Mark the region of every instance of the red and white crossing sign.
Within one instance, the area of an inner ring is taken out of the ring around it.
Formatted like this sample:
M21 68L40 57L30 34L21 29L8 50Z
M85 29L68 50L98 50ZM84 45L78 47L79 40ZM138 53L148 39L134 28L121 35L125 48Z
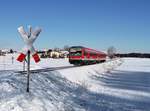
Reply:
M30 52L30 53L34 59L36 63L40 61L40 58L34 48L33 45L34 42L38 36L40 34L41 30L42 29L38 28L34 31L33 32L31 26L30 29L30 33L26 33L24 30L23 26L22 26L18 28L18 31L23 39L25 43L25 45L22 51L18 57L17 60L21 62L23 62L25 59L28 52L29 50Z

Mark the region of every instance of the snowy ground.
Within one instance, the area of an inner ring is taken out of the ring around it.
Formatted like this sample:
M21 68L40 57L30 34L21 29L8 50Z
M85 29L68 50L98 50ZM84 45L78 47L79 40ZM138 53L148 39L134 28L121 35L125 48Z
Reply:
M0 111L150 111L150 59L127 58L121 59L116 59L112 61L107 61L106 63L87 66L78 67L74 67L68 63L68 59L42 59L41 63L35 64L32 60L32 69L40 69L40 70L33 72L31 76L30 87L30 94L26 93L26 74L18 72L22 70L22 63L17 62L15 59L12 64L12 56L16 59L16 55L9 55L5 57L0 57Z
M31 70L36 69L40 69L47 68L52 67L50 68L56 67L71 66L73 66L69 64L68 59L42 59L41 62L37 63L36 64L31 56ZM17 61L16 62L16 58L17 58L19 54L10 54L6 56L0 56L0 70L15 70L22 71L23 69L23 63L21 63ZM14 58L13 60L11 59Z

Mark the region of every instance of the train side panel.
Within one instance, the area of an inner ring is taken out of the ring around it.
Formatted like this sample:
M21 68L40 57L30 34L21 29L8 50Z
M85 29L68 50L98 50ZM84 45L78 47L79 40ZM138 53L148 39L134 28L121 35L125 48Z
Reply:
M69 61L71 64L78 65L85 65L97 63L104 62L106 59L106 54L102 52L97 51L92 49L81 47L76 47L74 48L70 48L69 53Z

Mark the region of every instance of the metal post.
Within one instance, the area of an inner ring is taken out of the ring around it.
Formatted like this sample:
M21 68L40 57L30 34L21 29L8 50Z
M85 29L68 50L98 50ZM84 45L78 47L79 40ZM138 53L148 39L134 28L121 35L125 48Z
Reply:
M12 55L12 65L14 62L14 57Z
M26 61L24 59L23 64L23 71L25 71L25 63Z
M27 62L27 92L29 92L29 86L30 74L30 51L28 51L27 58L28 59Z
M6 67L5 64L5 55L4 54L3 59L4 71Z

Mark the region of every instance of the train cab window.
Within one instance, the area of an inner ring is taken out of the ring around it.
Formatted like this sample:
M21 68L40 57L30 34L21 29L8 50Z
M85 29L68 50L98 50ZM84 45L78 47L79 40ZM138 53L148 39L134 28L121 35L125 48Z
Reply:
M82 49L80 48L71 48L70 51L70 56L81 56L82 54Z
M70 52L70 56L81 56L82 54L82 52L81 51L77 51L75 52Z

